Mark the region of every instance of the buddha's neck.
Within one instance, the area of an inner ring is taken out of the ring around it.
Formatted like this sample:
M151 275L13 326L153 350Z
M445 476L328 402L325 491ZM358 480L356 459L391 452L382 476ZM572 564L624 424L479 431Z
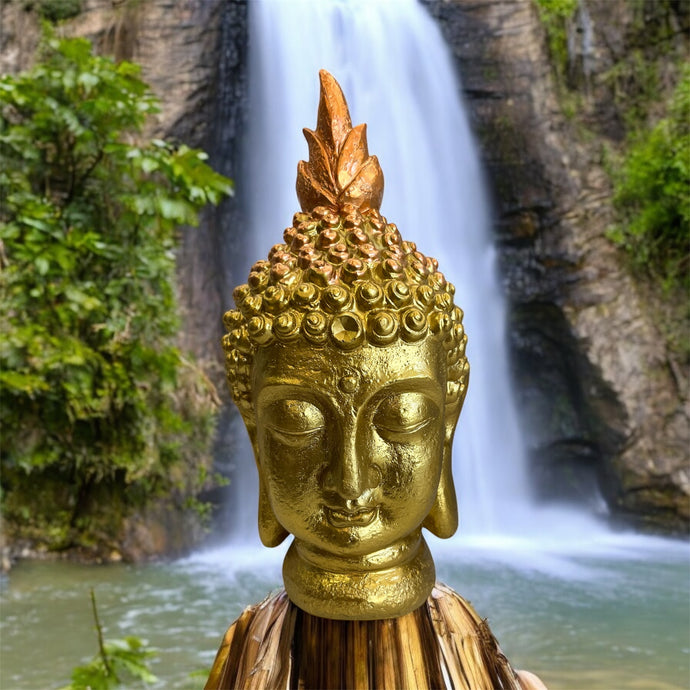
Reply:
M378 552L359 557L337 557L330 553L326 554L297 539L293 541L286 555L283 566L284 583L289 598L304 611L319 617L346 620L370 620L397 617L413 611L424 603L435 583L435 570L433 560L419 529L403 540Z

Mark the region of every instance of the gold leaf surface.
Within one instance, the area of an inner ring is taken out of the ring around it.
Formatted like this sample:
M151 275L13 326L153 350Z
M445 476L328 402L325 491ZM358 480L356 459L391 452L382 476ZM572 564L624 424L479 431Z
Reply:
M328 206L337 210L347 205L363 209L379 209L383 193L383 175L376 156L369 156L366 135L366 124L361 124L353 128L347 104L340 86L330 73L322 69L319 73L321 87L316 130L303 129L309 151L309 162L302 161L298 164L297 195L303 211L309 212L318 206Z

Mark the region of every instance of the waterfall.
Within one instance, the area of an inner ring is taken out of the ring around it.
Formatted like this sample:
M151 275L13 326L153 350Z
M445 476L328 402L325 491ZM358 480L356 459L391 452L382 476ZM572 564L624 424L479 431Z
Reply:
M511 393L504 330L505 310L497 279L486 192L478 154L468 123L451 57L436 24L415 0L250 0L249 84L250 102L246 179L249 225L245 263L238 275L246 275L252 262L265 256L299 208L295 192L296 164L309 156L301 128L315 126L318 97L318 70L325 67L340 82L350 107L353 124L368 123L369 152L378 156L386 182L381 212L399 227L404 238L416 242L423 253L439 258L441 271L456 285L456 302L464 310L471 372L469 391L456 434L454 448L454 471L460 511L460 530L463 535L520 533L531 511L523 443ZM239 492L255 501L254 473L246 467ZM245 535L256 528L243 525L240 532ZM242 515L255 516L255 504Z

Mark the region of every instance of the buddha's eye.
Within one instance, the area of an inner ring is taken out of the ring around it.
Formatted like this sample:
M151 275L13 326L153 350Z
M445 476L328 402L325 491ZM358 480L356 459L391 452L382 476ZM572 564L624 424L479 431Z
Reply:
M296 399L274 401L267 409L264 424L275 438L284 443L295 445L300 445L305 443L324 428L325 424L323 413L317 406L308 401Z
M423 393L413 392L403 392L388 396L381 401L376 410L373 420L378 433L386 440L403 442L409 440L409 436L421 431L437 418L439 413L438 406Z

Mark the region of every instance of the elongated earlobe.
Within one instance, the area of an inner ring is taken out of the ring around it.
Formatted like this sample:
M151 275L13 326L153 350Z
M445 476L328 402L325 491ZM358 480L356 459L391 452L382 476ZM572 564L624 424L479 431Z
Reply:
M452 453L451 444L447 443L444 446L444 456L436 500L429 514L423 523L424 527L440 538L450 538L458 528L458 515L457 502L452 473Z
M274 514L269 502L267 493L263 479L259 475L259 495L258 518L258 528L261 541L266 547L274 547L282 543L289 533L281 526Z
M254 453L259 479L258 520L258 528L259 534L262 544L268 547L274 547L282 543L289 534L279 523L270 505L267 491L261 472L259 457L256 426L251 414L242 414Z
M452 452L453 440L458 420L464 401L469 375L467 370L465 374L464 386L452 389L457 394L447 398L444 414L444 440L442 466L436 500L428 516L423 522L423 526L440 538L449 538L456 532L458 525L458 508L452 473Z

